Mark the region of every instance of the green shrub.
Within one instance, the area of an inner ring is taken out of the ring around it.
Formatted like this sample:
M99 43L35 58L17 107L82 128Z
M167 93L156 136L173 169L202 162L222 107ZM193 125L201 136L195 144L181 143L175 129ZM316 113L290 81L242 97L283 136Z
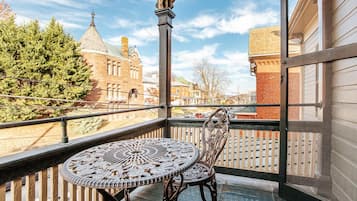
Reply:
M75 120L71 120L68 122L70 127L75 134L79 134L83 135L96 131L103 126L104 122L104 119L100 117L92 117L88 118L84 118ZM87 114L90 112L87 110L76 110L78 111L74 111L67 114L67 116L71 116L78 115Z

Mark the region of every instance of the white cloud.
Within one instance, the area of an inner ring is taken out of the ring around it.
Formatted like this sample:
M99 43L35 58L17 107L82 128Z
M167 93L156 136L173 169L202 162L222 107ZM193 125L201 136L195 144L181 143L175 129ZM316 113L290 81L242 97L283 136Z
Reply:
M129 26L131 23L131 21L126 19L120 19L122 18L116 20L116 25L119 27L125 28Z
M261 26L265 26L279 23L279 13L268 9L262 10L257 8L256 4L250 2L245 4L234 4L232 9L225 13L216 13L212 12L208 13L206 12L198 15L191 20L174 23L174 27L172 35L173 39L179 42L188 42L193 39L201 39L201 40L213 38L220 35L229 34L244 34L248 33L249 29ZM122 18L118 18L112 27L121 28L128 28L133 27L131 36L138 46L142 46L154 41L157 41L159 37L158 27L156 25L150 26L144 26L145 22L141 21L132 21ZM142 28L134 29L139 26L143 26Z
M217 50L220 44L213 44L204 46L200 49L192 51L182 51L178 52L173 55L173 62L172 67L174 71L184 69L184 70L191 69L197 63L204 59L208 60L212 64L225 69L234 69L238 71L242 69L248 68L249 64L248 57L247 53L243 52L236 51L232 52L227 52L223 53L223 56L217 57Z
M102 3L102 0L92 0L86 1L68 0L39 0L35 1L23 0L16 0L16 4L17 3L20 2L29 3L37 5L46 6L57 8L61 7L74 8L79 9L90 8L92 4L98 4ZM9 3L12 4L15 0L10 0Z
M118 17L118 18L113 21L115 22L110 22L110 25L108 25L112 28L127 28L129 29L134 28L139 26L143 26L145 23L142 21L132 20L128 20L130 19L124 18Z
M151 57L147 56L141 56L141 60L143 65L143 69L144 73L149 72L158 71L159 69L158 61L159 57L158 55L156 56Z
M65 29L85 29L86 27L80 24L75 23L66 21L67 20L58 20L59 23L62 24Z
M29 23L30 22L34 20L28 17L23 15L18 15L17 13L15 20L16 24L21 25Z
M81 24L76 23L72 22L62 19L57 19L58 22L66 29L85 29L86 27ZM19 25L22 25L27 24L32 21L37 20L32 18L31 18L24 15L17 14L15 17L15 23ZM38 19L37 19L41 28L45 28L48 24L49 23L49 19L45 19L42 18Z
M133 36L143 40L152 41L157 40L159 36L159 34L157 26L148 26L150 27L145 27L138 30L134 31Z
M173 32L172 35L173 39L174 39L180 42L188 42L189 41L188 38L185 37L181 35L176 32Z
M220 20L217 26L217 27L221 32L228 33L235 33L242 34L246 33L252 28L260 26L272 24L276 24L279 22L278 19L278 13L274 11L270 10L266 10L262 12L256 10L255 6L253 5L247 5L247 7L242 9L238 8L232 12L235 14L230 18L228 19L224 19Z
M233 52L225 52L224 55L224 60L226 61L226 65L231 66L229 67L242 68L246 68L249 66L248 55L246 52L242 52L237 51Z
M141 28L137 30L132 31L132 34L128 36L129 38L129 43L132 45L140 46L144 46L151 42L158 40L159 36L158 28L155 26L146 26L148 27ZM113 42L120 41L120 37L111 37L113 38L109 38L108 41Z
M219 45L220 44L215 44L211 45L207 45L205 46L201 49L193 51L182 51L178 52L173 55L173 62L172 66L173 70L177 70L181 69L190 68L196 63L201 61L202 59L206 59L210 60L215 57L214 56Z
M217 21L217 17L210 15L204 14L195 18L191 21L189 22L189 26L195 27L198 28L203 28L214 25Z
M228 12L223 14L213 13L206 14L208 13L201 14L189 21L179 22L175 27L176 31L182 34L180 35L188 40L184 41L190 41L186 38L207 39L212 38L220 35L227 34L244 34L248 33L249 29L261 26L265 26L279 23L279 13L275 11L268 9L262 10L257 8L256 4L250 2L244 5L240 4L234 5L232 9Z

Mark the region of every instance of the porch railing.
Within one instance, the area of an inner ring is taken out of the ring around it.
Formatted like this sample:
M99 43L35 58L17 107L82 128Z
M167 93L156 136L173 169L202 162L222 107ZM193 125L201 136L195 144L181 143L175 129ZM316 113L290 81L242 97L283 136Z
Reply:
M243 176L248 173L252 177L278 181L279 163L279 145L280 141L279 134L279 121L249 120L232 120L230 127L230 134L227 143L216 164L218 171L228 172ZM317 169L319 151L316 145L319 140L314 133L308 132L296 132L289 133L288 144L288 163L287 170L289 175L300 177L308 177L313 178ZM180 140L192 143L201 148L200 144L203 120L175 119L170 119L169 124L171 128L171 137Z
M37 198L41 201L53 200L90 201L102 200L102 197L93 189L81 187L67 183L58 173L62 163L69 157L74 154L89 147L107 142L135 138L159 138L163 137L163 129L166 119L158 119L138 124L102 133L84 138L76 139L66 143L57 144L6 157L0 158L0 201L10 200L15 201L19 201L24 200L33 201ZM114 191L112 188L107 190Z
M58 172L63 162L72 155L89 147L112 141L134 138L160 138L166 136L195 144L200 148L201 129L204 119L171 118L162 118L130 126L101 133L83 138L75 139L65 143L56 144L6 157L0 158L0 201L12 200L16 201L25 200L33 201L37 199L41 201L48 200L82 200L95 201L103 199L95 190L70 184L63 180ZM265 120L232 120L230 126L230 135L227 143L216 165L217 172L275 181L279 181L279 121ZM319 140L315 134L302 131L297 129L295 133L291 133L288 142L288 174L296 177L307 178L313 178L317 169L317 157L319 153L315 145ZM17 126L14 124L2 125L5 128ZM291 128L302 128L292 123ZM169 131L168 135L164 135L165 130ZM30 122L31 126L36 123ZM112 193L115 190L109 189ZM170 129L165 129L166 125ZM26 122L21 124L27 125Z

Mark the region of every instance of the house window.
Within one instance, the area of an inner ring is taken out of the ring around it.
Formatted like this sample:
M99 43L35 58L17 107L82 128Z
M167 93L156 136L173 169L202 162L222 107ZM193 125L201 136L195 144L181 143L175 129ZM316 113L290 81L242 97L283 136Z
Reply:
M116 87L116 96L117 94L116 99L119 100L120 100L120 84L117 84Z
M112 74L112 67L111 62L109 59L107 62L107 74L110 75Z
M134 79L138 79L138 69L134 66L132 62L130 60L130 78Z
M119 77L121 74L121 69L120 64L121 63L117 62L117 72Z
M136 71L136 75L135 79L139 79L139 73L137 68L136 70L135 73Z
M108 83L107 86L107 99L110 100L111 100L113 95L112 92L112 85Z
M117 76L117 67L115 62L113 62L112 67L113 75L116 76Z
M113 95L112 99L116 100L117 96L118 96L117 91L117 86L114 84L112 84L112 87Z

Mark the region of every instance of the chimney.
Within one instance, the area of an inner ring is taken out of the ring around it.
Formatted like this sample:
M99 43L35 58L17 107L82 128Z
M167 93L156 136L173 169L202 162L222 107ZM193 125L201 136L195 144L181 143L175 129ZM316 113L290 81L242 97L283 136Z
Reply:
M121 39L121 52L123 57L128 58L128 38L123 36Z

